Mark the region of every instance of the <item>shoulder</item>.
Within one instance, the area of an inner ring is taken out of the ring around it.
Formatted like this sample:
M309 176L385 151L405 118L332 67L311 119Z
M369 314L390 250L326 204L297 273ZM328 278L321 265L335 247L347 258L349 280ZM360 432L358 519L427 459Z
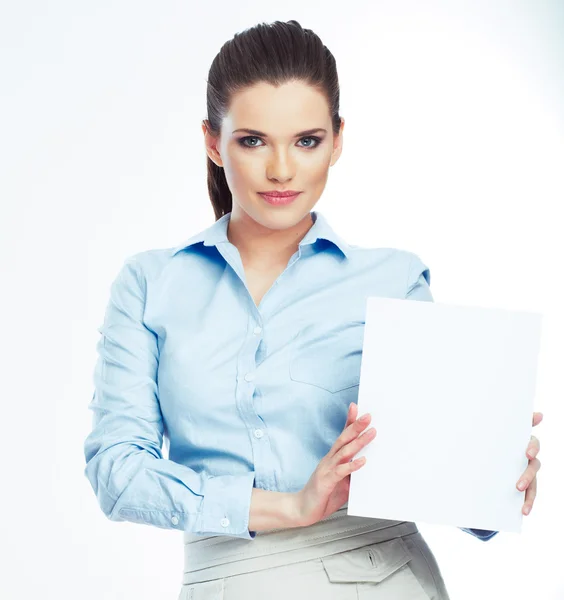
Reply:
M392 269L397 275L400 270L407 275L413 272L418 271L424 267L428 270L427 266L417 254L411 251L403 249L390 247L370 247L350 245L350 258L353 263L368 266L372 266L385 269Z
M147 281L157 279L164 274L175 260L176 247L169 247L167 248L155 248L143 250L130 255L126 256L123 262L123 268L133 270L141 283L146 285Z
M374 277L381 281L395 281L400 293L406 296L417 286L430 287L430 269L417 253L405 249L389 247L373 247L351 246L350 254L351 266L356 271L368 272Z

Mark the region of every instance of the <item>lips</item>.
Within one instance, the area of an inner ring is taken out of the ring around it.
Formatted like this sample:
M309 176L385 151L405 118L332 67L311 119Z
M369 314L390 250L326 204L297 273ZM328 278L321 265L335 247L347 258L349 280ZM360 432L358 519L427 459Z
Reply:
M269 192L265 193L259 192L259 193L266 202L272 205L278 206L287 205L291 203L298 197L301 192L293 192L277 192L273 193Z
M262 195L268 196L271 197L289 197L294 196L300 193L301 192L297 191L290 190L288 191L280 191L262 192L258 192Z

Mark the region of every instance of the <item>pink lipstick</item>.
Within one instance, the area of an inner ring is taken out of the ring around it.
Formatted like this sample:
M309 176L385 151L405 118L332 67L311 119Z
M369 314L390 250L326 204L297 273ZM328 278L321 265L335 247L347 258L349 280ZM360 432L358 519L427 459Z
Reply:
M272 205L278 206L283 205L287 205L293 202L298 196L301 192L290 190L282 192L281 191L269 192L259 192L259 195L267 202Z

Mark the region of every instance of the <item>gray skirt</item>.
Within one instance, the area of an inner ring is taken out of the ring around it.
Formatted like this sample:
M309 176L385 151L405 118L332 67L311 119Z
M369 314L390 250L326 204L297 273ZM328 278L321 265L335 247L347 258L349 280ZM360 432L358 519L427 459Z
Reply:
M348 516L346 505L327 518L307 527L258 531L253 541L231 536L197 536L184 531L184 546L185 552L183 584L177 600L250 600L254 599L287 600L450 600L436 559L415 524L411 522Z

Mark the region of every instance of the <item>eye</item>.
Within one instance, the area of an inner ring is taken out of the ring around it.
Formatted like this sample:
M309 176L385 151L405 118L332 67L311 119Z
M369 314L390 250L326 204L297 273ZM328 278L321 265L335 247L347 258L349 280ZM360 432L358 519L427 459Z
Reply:
M238 143L243 147L251 148L252 147L256 147L256 144L248 145L244 143L245 141L250 140L257 140L261 139L255 136L247 136L245 137L239 138Z
M313 140L316 142L315 145L311 146L313 145L304 146L307 148L314 148L318 146L321 142L322 141L321 138L314 136L310 136L306 137L300 139L302 140Z
M260 147L255 144L249 145L245 143L248 140L260 140L261 138L254 136L247 136L238 139L238 144L245 148L253 148ZM321 143L322 139L316 136L308 136L300 139L300 141L305 140L313 140L315 143L315 145L311 145L302 146L302 148L311 149L315 148Z

